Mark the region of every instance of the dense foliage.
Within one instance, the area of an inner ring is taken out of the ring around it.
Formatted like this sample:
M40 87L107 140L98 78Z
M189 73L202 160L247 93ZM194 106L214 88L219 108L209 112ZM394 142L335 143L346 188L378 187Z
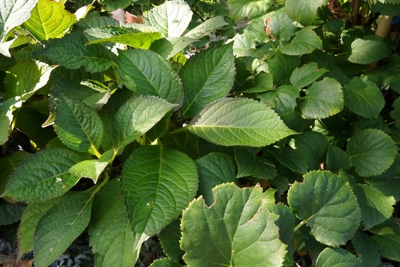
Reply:
M0 0L1 56L0 157L0 224L8 231L16 227L18 257L33 250L36 267L46 267L56 259L84 232L88 233L97 266L134 266L144 240L157 236L167 257L154 261L151 266L292 266L306 257L317 266L378 266L382 258L400 262L400 228L393 215L395 205L400 199L400 158L398 154L400 139L400 59L395 16L400 14L400 3L396 0L302 0L275 1L271 0L216 0L164 1L101 0L88 4L80 0L61 2L49 0Z

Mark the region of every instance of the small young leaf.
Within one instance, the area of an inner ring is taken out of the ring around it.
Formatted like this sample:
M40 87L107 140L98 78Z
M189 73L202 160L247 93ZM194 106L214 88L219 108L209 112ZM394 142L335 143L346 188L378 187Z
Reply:
M80 178L72 175L68 172L69 168L81 160L75 153L65 149L46 149L31 156L18 166L12 174L8 183L5 192L1 195L10 197L18 201L31 202L41 201L59 196L65 193L77 183Z
M273 108L277 113L282 115L288 113L293 112L297 104L296 99L300 96L299 91L296 87L289 85L282 85L275 90L267 92L258 96L261 98L262 102Z
M290 207L294 212L296 216L311 228L311 232L315 239L321 243L330 246L339 246L344 244L352 237L359 226L361 217L361 212L356 198L349 185L339 177L328 171L316 171L305 174L304 178L304 182L300 183L296 181L289 190L288 195L288 202Z
M97 266L113 266L118 267L133 266L136 260L136 256L133 252L134 248L134 238L130 223L127 216L127 213L121 191L121 186L118 180L114 179L107 183L96 195L94 200L91 221L89 226L90 242L95 254L95 261Z
M44 217L45 213L49 210L55 205L59 202L60 198L52 199L35 203L32 203L27 206L22 216L19 228L18 227L19 249L19 253L21 256L32 251L34 244L34 234L37 224L42 217Z
M228 8L230 17L235 21L240 21L246 19L253 19L267 13L268 9L274 4L274 0L250 0L244 2L240 0L227 0Z
M136 240L135 250L140 248L140 242L144 238L158 233L182 212L196 193L198 184L198 178L197 169L194 162L186 155L181 152L160 146L145 146L135 150L125 163L122 172L122 190L128 210L129 218L131 221Z
M361 78L357 76L353 78L350 82L343 87L344 97L345 101L345 105L352 111L357 114L367 118L376 118L385 105L385 100L379 88L372 82Z
M360 260L356 256L345 250L341 248L325 248L319 255L317 259L316 266L319 267L335 267L333 266L342 267L362 267L364 266Z
M214 102L205 107L190 123L189 130L195 134L213 143L225 146L241 146L262 147L271 144L292 134L296 133L287 127L281 120L278 115L265 105L250 99L232 99L226 98Z
M132 142L152 128L153 126L163 118L165 114L177 106L169 103L163 99L152 96L140 96L138 97L129 99L120 107L115 115L114 122L114 142L115 148L124 146Z
M56 108L55 130L60 139L65 145L74 150L80 152L88 152L94 155L98 155L98 151L103 135L103 124L98 114L93 110L80 102L63 97L60 104Z
M391 217L393 213L393 207L396 203L395 197L391 196L387 196L377 189L371 186L364 184L355 184L354 191L357 197L361 210L362 217L364 228L367 230L385 221Z
M289 17L305 26L310 25L317 19L318 11L319 8L325 5L329 1L325 0L307 0L303 1L293 0L287 0L285 3L285 9Z
M199 192L203 197L207 205L211 205L214 200L212 193L212 189L217 185L221 184L225 182L235 182L236 178L236 168L234 160L229 156L225 154L216 152L218 153L211 153L195 161L198 169L199 177Z
M379 37L375 36L372 39L368 36L363 39L357 39L353 41L351 45L351 50L352 48L351 54L348 59L350 62L358 64L369 64L377 61L385 57L389 56L390 52L386 43L382 41L382 38L378 39Z
M189 266L198 267L206 266L210 267L229 266L233 263L237 266L281 266L285 255L285 245L279 240L278 229L275 222L279 217L270 211L266 198L261 189L240 188L232 184L224 184L215 187L213 191L215 202L210 206L205 205L202 196L191 202L189 206L183 213L181 226L182 232L181 247L185 251L184 260Z
M185 88L185 96L182 109L183 115L188 118L192 118L196 114L206 105L213 101L227 96L233 85L235 72L234 55L233 57L232 45L227 45L220 48L214 48L208 49L190 58L182 69L180 74Z
M264 158L260 157L256 157L255 153L259 152L259 149L239 147L234 148L235 155L235 159L238 167L238 173L236 177L239 178L250 176L263 179L272 179L277 175L277 171L275 165L268 161Z
M88 226L91 214L91 209L93 201L93 197L90 193L80 192L69 192L61 197L60 201L47 212L38 222L34 237L35 266L42 267L48 266L62 254L72 243L86 228Z
M300 108L304 117L318 119L325 118L329 117L338 113L343 109L344 103L342 88L340 83L335 80L331 78L325 78L321 81L315 82L306 90L306 96L304 100L300 105Z
M143 95L152 95L160 97L172 103L181 103L183 95L183 88L178 75L167 62L156 53L149 50L141 50L132 50L120 51L119 56L119 62L118 71L124 85L130 89Z
M355 235L352 239L351 241L354 248L359 257L362 262L364 267L374 267L378 266L381 261L379 251L378 252L379 249L377 245L372 239L370 236L360 231L357 231Z
M39 0L4 0L1 2L0 25L0 43L3 43L9 32L14 28L20 25L29 19L31 11L35 6Z
M381 174L391 166L395 158L398 149L390 136L380 130L374 129L365 129L355 134L349 141L347 145L347 154L358 175L367 177Z
M312 62L299 68L296 68L292 73L290 77L290 83L294 86L298 88L303 88L309 85L315 81L328 71L327 69L322 69L324 68L318 69L317 63L313 62Z
M288 44L281 47L280 49L283 54L292 55L292 56L297 55L297 56L306 54L310 54L312 52L316 49L322 49L322 39L313 31L314 27L306 27L296 32L295 36L292 41Z
M382 224L375 227L371 230L374 234L372 238L378 245L381 256L386 257L384 258L391 259L396 261L400 261L400 252L398 248L400 247L400 231L397 223L392 223L388 223Z
M87 72L99 72L107 70L113 63L114 55L103 46L99 44L91 45L86 45L86 39L82 32L73 32L60 39L55 39L50 42L44 50L38 53L47 57L53 61L67 68L73 69L77 69L83 66Z
M191 11L190 7L186 2L179 0L171 0L173 1L168 1L150 10L145 18L145 22L150 25L156 28L166 37L180 37L188 26L191 20L193 12Z
M61 38L77 20L75 15L65 10L63 3L49 0L40 0L32 11L29 20L24 23L24 25L29 31L33 35L39 40L47 40L53 38Z

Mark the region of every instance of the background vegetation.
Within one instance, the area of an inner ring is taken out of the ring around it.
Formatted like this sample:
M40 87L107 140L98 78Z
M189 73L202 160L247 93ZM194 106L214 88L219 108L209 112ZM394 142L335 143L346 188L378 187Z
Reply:
M113 0L56 2L49 0L1 0L0 75L2 81L0 109L0 236L14 244L15 252L3 261L15 261L33 250L35 266L47 267L82 235L87 235L97 266L133 266L139 257L142 244L149 238L161 243L164 258L155 260L151 266L335 266L378 266L382 260L400 262L400 232L396 205L400 198L400 161L398 150L400 139L400 68L398 19L400 2L396 0L302 0L151 1Z

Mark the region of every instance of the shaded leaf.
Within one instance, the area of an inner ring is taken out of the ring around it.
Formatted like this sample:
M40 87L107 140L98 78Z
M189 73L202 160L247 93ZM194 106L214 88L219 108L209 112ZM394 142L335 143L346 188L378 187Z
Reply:
M344 102L342 88L340 83L335 80L331 78L325 78L321 81L315 82L306 90L306 96L303 102L300 103L300 107L302 114L305 118L316 118L320 119L329 117L338 113L342 110L344 106Z
M174 261L177 262L181 261L182 257L184 253L180 248L180 240L181 236L180 223L180 219L177 219L163 229L158 236L159 236L160 242L164 251L168 257L169 258Z
M380 265L381 259L380 257L378 245L374 242L370 236L360 231L357 231L355 235L352 239L352 244L357 254L362 262L364 267L375 267Z
M304 175L304 182L300 183L296 181L289 190L288 195L288 202L290 207L296 216L311 228L311 233L317 241L323 244L331 246L337 246L344 245L354 234L359 227L361 216L361 212L356 198L349 185L339 177L328 171L314 171Z
M129 99L119 108L114 118L114 146L115 148L124 146L132 142L152 128L152 127L164 117L167 112L176 107L176 105L169 103L163 99L152 96L140 96L138 97Z
M18 166L12 174L8 183L5 191L1 196L7 196L18 201L31 202L41 201L59 196L65 193L77 183L80 178L70 174L68 171L70 167L82 159L74 153L65 149L46 149L31 156Z
M90 193L80 192L69 192L63 196L58 203L49 210L47 212L39 221L37 225L34 238L35 266L48 266L60 256L85 229L88 226L91 214L91 209L93 201L93 197Z
M167 62L156 53L149 50L127 50L119 52L119 61L118 72L123 83L130 89L143 95L152 95L160 97L172 103L182 103L183 89L178 75Z
M263 157L257 157L256 154L260 149L256 149L241 147L236 147L234 150L235 154L235 158L238 168L238 172L236 177L239 178L251 176L258 178L266 179L270 179L274 178L277 174L276 166Z
M154 261L150 266L151 267L182 267L182 265L168 258L162 258Z
M350 166L350 162L346 154L346 152L339 148L335 146L330 145L328 148L326 158L327 169L335 173L337 173L342 169L347 170Z
M307 157L304 157L304 153L299 149L295 149L285 148L279 151L274 151L274 156L279 162L281 164L293 171L303 174L307 172L308 168L307 159Z
M61 38L77 20L75 15L65 10L63 3L49 0L40 0L35 7L31 12L29 20L24 23L24 27L26 27L32 35L39 40L47 40L53 38Z
M88 152L94 155L98 155L98 151L103 135L103 124L98 114L93 110L80 102L63 97L60 104L56 108L55 113L56 117L55 122L55 130L59 138L65 145L74 150L80 152Z
M133 254L134 246L134 238L130 223L128 219L127 213L121 191L121 186L118 180L115 179L108 182L96 195L94 200L91 221L89 226L90 242L95 254L95 261L97 266L113 266L118 267L133 266L136 260L137 255Z
M234 55L233 57L232 45L226 45L220 48L214 48L208 49L190 58L182 68L180 73L185 90L185 96L182 109L183 115L188 118L192 118L206 105L213 101L227 96L233 85L235 72Z
M194 196L197 190L198 182L198 178L197 169L194 162L186 155L181 152L160 146L145 146L135 150L131 156L125 163L122 172L122 189L135 237L135 250L139 249L142 241L153 235L158 233L178 216Z
M25 208L23 205L19 204L13 204L9 203L2 199L0 199L0 226L2 225L6 225L14 223L19 221L20 220L22 215Z
M284 124L276 113L263 104L250 99L232 99L226 98L212 103L205 107L190 123L189 130L195 134L213 143L226 146L233 146L238 145L243 146L260 147L268 145L295 133Z
M345 105L352 111L357 114L367 118L376 118L385 105L385 100L379 88L373 82L363 79L359 77L354 77L350 82L343 87L344 97L345 101Z
M360 267L364 266L361 262L356 256L345 250L341 248L325 248L319 255L317 259L316 266L319 267Z
M244 2L240 0L228 0L227 2L228 4L229 14L231 18L235 21L240 21L246 19L253 19L267 13L268 9L274 4L274 1L270 0L252 0Z
M373 234L372 238L378 245L381 256L386 257L384 258L391 259L396 261L400 261L400 252L398 248L400 245L400 231L396 223L386 223L377 226L371 229L374 235Z
M211 32L213 32L219 28L229 24L223 20L225 19L221 16L215 16L205 21L191 30L184 35L188 37L195 39L200 39L207 35Z
M169 37L157 40L151 45L150 49L158 54L163 58L165 59L169 59L186 48L188 45L198 40L196 39L191 38L183 36L181 37Z
M274 222L279 218L267 208L274 204L266 204L267 200L261 189L239 188L232 184L222 184L213 189L215 201L211 206L205 205L202 197L192 201L187 209L183 212L182 223L182 231L181 248L186 251L184 259L189 266L210 266L230 266L233 262L235 266L281 266L285 253L285 246L278 238L278 228Z
M303 88L309 85L315 81L328 71L328 70L323 68L319 69L317 63L313 62L312 62L294 70L290 76L290 83L294 86L298 88Z
M284 54L279 51L277 51L273 57L268 60L268 67L270 72L273 76L274 84L279 85L277 86L290 84L290 77L295 68L299 66L301 62L298 56L289 56Z
M322 49L322 39L313 31L314 27L306 27L296 32L295 36L292 41L288 44L280 47L280 51L284 54L291 55L295 55L299 56L300 55L309 54L316 49Z
M355 134L349 141L347 145L347 154L358 175L367 177L381 174L391 166L395 158L398 148L390 137L385 133L376 129L364 129Z
M307 131L295 137L295 146L299 154L301 153L307 162L308 170L319 170L321 165L325 160L328 147L328 141L326 137L320 133L311 131Z
M228 155L221 153L217 152L208 154L195 161L198 169L199 177L199 192L203 197L207 205L211 205L214 201L214 197L212 193L212 189L217 185L227 182L235 182L236 178L236 166L234 160Z
M279 114L284 114L288 113L293 112L297 104L296 100L300 95L299 91L296 87L289 85L282 85L275 90L267 92L259 96L264 103L271 107Z

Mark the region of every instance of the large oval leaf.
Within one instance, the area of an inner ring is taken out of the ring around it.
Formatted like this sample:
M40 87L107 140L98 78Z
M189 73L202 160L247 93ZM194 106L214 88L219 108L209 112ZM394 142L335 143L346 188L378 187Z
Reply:
M355 171L361 176L373 176L381 174L390 167L394 160L398 149L392 138L380 130L374 129L364 129L353 136L349 141L347 145L347 151L351 164L355 167Z
M135 150L132 155L128 158L123 168L122 175L122 187L123 193L128 210L129 218L131 220L134 233L136 236L141 235L151 236L157 233L177 217L193 198L197 191L198 179L197 169L194 162L186 155L181 152L160 146L146 146Z
M34 238L35 266L44 267L48 266L62 254L72 243L87 227L90 219L93 200L92 194L84 192L69 192L69 193L61 197L60 201L47 212L40 220L37 225Z
M190 123L189 130L195 134L209 141L219 145L230 146L241 146L262 147L271 144L292 134L296 133L285 125L277 114L265 105L254 100L244 99L222 99L214 102L206 106Z
M186 251L184 259L188 266L198 267L237 266L281 266L285 255L285 245L279 239L278 228L275 222L279 216L270 212L268 202L261 189L253 189L249 188L241 189L233 184L222 184L213 189L215 201L211 206L207 206L201 197L193 201L183 213L181 226L182 230L181 248Z
M233 85L235 72L235 66L232 45L227 45L220 48L214 48L208 49L197 55L191 57L182 69L180 74L185 88L185 95L182 112L185 117L191 118L197 114L205 105L210 103L213 101L227 96Z
M345 244L354 234L359 226L361 217L361 212L356 198L349 185L344 182L341 178L328 171L316 171L305 174L303 183L295 182L289 190L288 197L288 202L297 217L305 223L311 228L311 232L318 242L331 246L339 246Z
M183 88L178 75L167 62L156 53L149 50L144 50L137 49L133 50L119 51L119 62L118 71L122 81L126 87L143 95L152 95L160 97L172 103L181 103L183 96Z
M80 178L69 173L69 170L73 165L82 160L81 158L71 151L64 149L48 149L39 152L33 155L18 166L12 174L5 190L2 196L7 196L19 201L31 202L40 201L56 197L62 195L75 185Z
M360 267L364 266L362 263L356 256L345 250L340 248L325 248L319 255L317 259L316 266L319 267Z

